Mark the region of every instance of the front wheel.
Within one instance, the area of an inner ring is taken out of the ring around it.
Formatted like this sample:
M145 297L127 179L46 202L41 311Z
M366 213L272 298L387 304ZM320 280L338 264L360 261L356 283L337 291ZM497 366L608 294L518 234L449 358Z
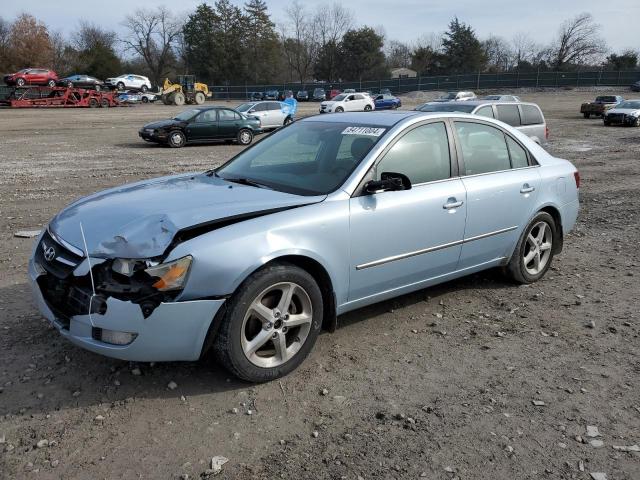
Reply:
M174 131L170 132L168 140L168 145L173 148L179 148L183 147L186 143L186 137L184 133L178 129Z
M557 238L557 228L553 217L545 212L539 212L527 226L517 244L510 261L506 268L507 275L518 283L529 284L541 279L550 267L554 254L554 242Z
M146 93L148 89L149 88L145 85L142 85L141 89L142 93Z
M25 84L25 79L21 78L18 78L16 81L16 85L19 87L23 87Z
M120 91L124 90L125 85L124 84L123 82L119 82L118 84L117 82L117 89Z
M143 96L141 100L142 102L143 103L149 103L149 98L145 96L144 97Z
M238 132L237 137L237 142L241 145L250 145L253 139L253 134L250 130L246 129L243 129Z
M47 86L51 88L52 88L56 86L56 81L52 79L50 79L49 81L48 79Z
M338 107L335 109L335 113L340 113L344 112L344 109L342 107Z
M252 382L264 382L273 380L288 374L299 366L310 352L321 330L323 314L322 294L317 283L309 273L292 264L282 263L266 267L250 276L238 289L229 301L228 307L215 340L214 349L218 360L232 373L242 379Z

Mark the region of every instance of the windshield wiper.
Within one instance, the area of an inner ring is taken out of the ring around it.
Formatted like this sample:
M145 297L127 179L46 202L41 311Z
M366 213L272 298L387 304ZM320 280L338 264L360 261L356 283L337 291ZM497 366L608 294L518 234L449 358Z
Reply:
M230 177L232 178L224 177L219 177L226 181L245 185L252 186L259 188L263 188L272 189L272 188L264 184L258 182L254 180L243 177Z

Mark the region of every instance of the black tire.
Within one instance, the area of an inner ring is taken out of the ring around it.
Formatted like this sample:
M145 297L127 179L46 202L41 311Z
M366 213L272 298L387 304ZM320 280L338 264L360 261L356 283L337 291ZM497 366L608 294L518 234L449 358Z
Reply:
M170 147L175 148L180 148L186 145L187 140L185 135L182 131L178 130L170 131L168 138L167 143Z
M67 88L73 88L73 86L74 86L72 82L67 82Z
M637 117L634 122L633 125L635 127L640 127L640 117Z
M149 101L148 97L144 96L144 98L143 96L141 100L142 102L143 103L149 103Z
M56 85L56 81L52 79L49 79L47 82L47 86L51 88L54 88Z
M26 83L24 78L18 78L16 81L16 86L21 87L25 86L25 82Z
M90 108L96 108L100 106L100 104L98 100L96 98L92 97L93 98L90 98L88 103Z
M252 382L264 382L271 381L286 375L298 367L308 355L315 343L322 327L323 309L322 293L315 279L306 271L294 265L282 262L268 266L254 273L240 286L229 300L226 312L222 320L213 345L215 355L220 363L234 375L244 380ZM251 362L243 350L241 340L243 333L243 321L250 304L266 289L281 282L292 282L302 287L309 297L312 307L312 319L309 331L300 349L286 362L274 367L261 367Z
M604 126L608 126L612 125L610 123L610 121L606 120L606 117L603 121Z
M148 91L148 87L146 85L142 85L141 89L142 93L146 93Z
M117 90L121 91L124 90L125 85L124 84L123 82L118 82L117 85Z
M369 105L365 105L364 110L365 111L371 111L372 109L373 108Z
M335 110L335 113L343 113L344 111L345 110L341 107L337 107Z
M253 139L253 133L251 130L247 129L241 129L238 133L236 137L236 140L238 144L243 145L250 145Z
M531 221L524 230L515 248L511 258L505 269L507 276L517 283L524 284L529 284L537 281L542 278L550 267L554 256L556 246L560 240L558 237L558 231L554 220L552 216L545 212L539 212ZM525 256L529 248L527 240L528 236L540 223L545 223L550 230L552 240L548 258L543 268L538 272L534 274L530 273L525 265Z
M110 106L109 100L105 98L103 98L100 103L102 108L109 108Z
M583 115L585 119L589 119L591 114L589 113L583 113Z

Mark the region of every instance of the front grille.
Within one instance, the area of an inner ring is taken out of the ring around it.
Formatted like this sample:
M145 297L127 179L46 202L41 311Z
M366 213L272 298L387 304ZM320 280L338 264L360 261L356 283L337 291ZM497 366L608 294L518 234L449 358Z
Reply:
M607 118L612 122L624 122L625 118L626 118L626 114L609 114Z
M35 259L47 272L58 278L63 279L68 277L82 261L83 257L78 255L56 241L47 230L43 235L41 240L36 250Z

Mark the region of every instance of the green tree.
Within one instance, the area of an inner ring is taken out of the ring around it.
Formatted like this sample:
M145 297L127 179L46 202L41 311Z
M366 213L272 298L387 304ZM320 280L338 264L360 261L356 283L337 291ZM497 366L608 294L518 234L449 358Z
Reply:
M610 69L619 71L622 70L632 70L636 68L638 64L638 53L631 50L627 50L618 55L614 53L609 55L606 60L605 66Z
M359 29L354 29L350 30L345 33L339 46L340 56L340 63L339 76L345 80L354 80L373 79L386 77L388 73L385 63L385 56L383 51L384 39L371 28L366 26Z
M115 32L104 29L97 25L86 22L81 22L79 27L73 36L74 45L77 52L76 60L74 63L75 71L79 73L83 73L103 79L121 74L122 67L122 63L115 50L115 46L117 39Z
M280 64L280 43L275 29L275 25L271 20L266 3L262 0L249 0L244 7L244 11L248 42L246 48L248 64L249 80L257 84L273 82Z
M192 72L196 74L201 81L210 82L215 82L217 78L216 73L215 56L214 58L216 26L219 20L217 15L213 8L205 3L201 3L196 9L194 13L190 14L183 28L184 49L187 72Z
M247 59L244 54L246 50L246 43L254 35L248 35L246 18L242 15L242 11L228 0L219 0L214 4L218 21L215 31L214 44L214 52L216 64L218 71L216 76L221 82L244 81L247 77Z
M330 39L325 45L321 46L314 67L314 75L316 79L332 82L338 80L337 74L338 74L339 45Z
M462 22L455 16L449 25L449 30L445 33L442 41L444 58L444 69L449 73L465 73L481 71L485 69L487 62L485 51L480 41L477 37L473 29L468 25Z
M421 46L414 49L411 53L411 64L410 62L411 69L415 70L420 75L436 75L443 72L442 71L444 60L444 56L435 50L430 46Z

